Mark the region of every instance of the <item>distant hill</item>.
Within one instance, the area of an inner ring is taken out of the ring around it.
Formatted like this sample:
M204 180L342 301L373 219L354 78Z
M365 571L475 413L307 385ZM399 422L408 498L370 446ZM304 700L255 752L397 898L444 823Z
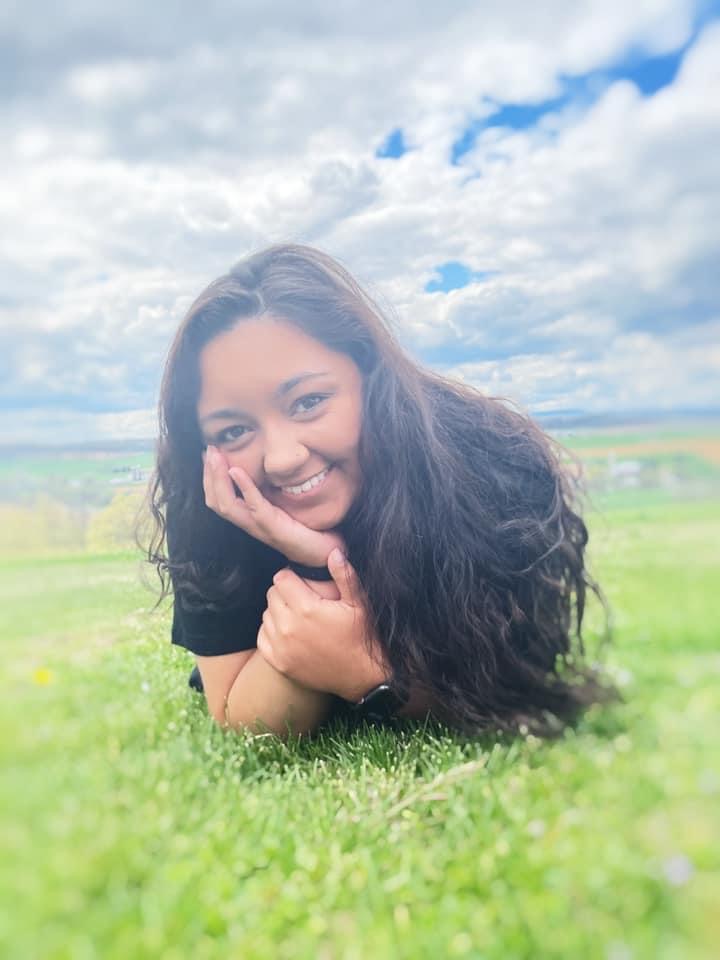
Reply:
M574 410L556 411L545 413L531 413L534 419L548 430L566 428L580 429L607 428L661 427L666 428L675 424L684 427L694 423L699 425L708 426L714 423L720 425L720 408L710 408L682 411L611 411L595 413Z
M123 440L117 440L109 438L84 442L49 444L4 444L0 441L0 458L33 455L57 455L63 453L87 455L95 453L113 455L118 454L153 453L156 446L156 438L138 438Z
M671 411L610 411L595 413L572 409L544 412L528 412L545 429L552 432L604 429L632 429L637 427L667 429L676 426L684 429L693 424L704 429L716 425L720 430L720 407L714 408ZM86 455L94 454L103 455L153 453L156 445L156 438L145 437L119 440L110 438L85 442L46 444L29 444L3 443L0 438L0 459L47 454L57 456L59 452L71 454Z

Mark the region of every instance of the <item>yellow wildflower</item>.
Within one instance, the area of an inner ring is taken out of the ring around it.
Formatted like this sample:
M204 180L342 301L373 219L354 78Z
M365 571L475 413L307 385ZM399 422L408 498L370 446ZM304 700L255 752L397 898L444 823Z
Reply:
M54 682L54 675L50 670L44 667L38 667L33 672L32 678L33 683L44 686Z

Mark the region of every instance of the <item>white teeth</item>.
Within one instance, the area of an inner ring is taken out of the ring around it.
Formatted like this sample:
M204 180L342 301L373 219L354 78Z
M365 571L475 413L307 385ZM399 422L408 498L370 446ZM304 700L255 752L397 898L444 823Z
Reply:
M297 486L290 486L280 488L285 492L296 494L306 492L321 483L324 479L330 468L325 468L325 469L301 485Z

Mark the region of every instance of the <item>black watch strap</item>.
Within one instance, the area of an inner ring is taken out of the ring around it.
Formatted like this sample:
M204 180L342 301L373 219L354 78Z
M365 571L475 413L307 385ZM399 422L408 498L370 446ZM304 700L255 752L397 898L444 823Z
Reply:
M396 715L398 710L402 708L407 702L410 697L392 679L388 679L370 690L356 703L352 704L352 709L357 715L370 720L383 720Z
M327 566L318 567L301 564L293 561L289 561L288 566L290 569L301 577L305 579L317 581L329 581L333 579Z

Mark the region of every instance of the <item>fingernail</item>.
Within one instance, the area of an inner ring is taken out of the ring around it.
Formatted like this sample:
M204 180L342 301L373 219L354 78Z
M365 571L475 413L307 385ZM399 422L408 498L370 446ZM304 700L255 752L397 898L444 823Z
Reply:
M334 548L331 552L330 558L336 563L340 565L344 564L346 560L344 553L338 548Z

